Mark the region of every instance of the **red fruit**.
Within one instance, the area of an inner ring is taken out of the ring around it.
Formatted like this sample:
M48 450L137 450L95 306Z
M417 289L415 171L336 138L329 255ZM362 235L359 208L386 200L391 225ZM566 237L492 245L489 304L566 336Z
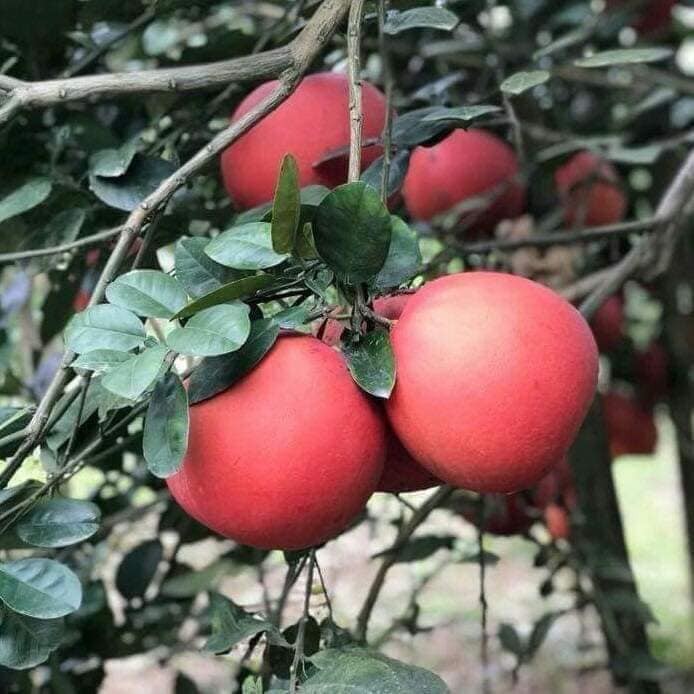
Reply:
M343 324L338 320L331 318L327 318L320 322L317 328L314 332L319 339L326 344L332 347L339 347L341 343L341 337L345 329Z
M410 300L390 334L397 367L396 386L385 407L396 434L415 459L444 482L476 491L509 493L533 486L567 451L589 407L596 386L598 359L596 346L588 325L572 306L548 288L529 280L503 273L480 272L451 275L427 283Z
M639 34L646 35L657 33L665 29L670 25L672 9L676 3L676 0L649 0L642 4L643 9L638 15L633 23L633 27ZM608 7L623 5L625 4L625 0L607 0Z
M80 312L84 310L88 305L91 298L91 292L88 292L80 288L74 297L72 306L75 312Z
M540 508L544 508L551 504L563 499L565 503L570 496L572 502L571 507L575 501L573 474L569 464L567 456L563 456L559 462L553 467L549 471L540 481L533 491L533 500L536 506Z
M483 530L488 533L501 536L510 536L518 534L523 534L532 526L538 510L520 493L507 495L499 494L485 495L483 499L484 511L484 521ZM477 527L479 523L479 508L467 508L462 514L464 518Z
M625 322L624 309L624 303L622 297L618 295L612 295L603 303L594 315L591 321L591 326L597 344L601 352L608 352L612 351L618 347L624 337L623 327Z
M503 140L486 131L472 129L454 131L438 144L416 148L412 154L402 191L406 207L413 218L426 221L441 213L446 212L465 200L487 194L493 197L493 203L483 212L472 211L469 215L470 229L479 234L492 231L500 220L517 217L523 210L525 202L525 189L515 178L518 173L518 163L514 152ZM463 216L462 223L466 226L466 220Z
M262 362L232 387L218 395L191 407L189 445L181 470L167 480L170 491L187 513L217 532L240 543L266 549L299 549L317 545L339 534L359 514L380 478L385 452L385 427L380 411L355 385L339 353L310 336L282 335Z
M398 493L422 490L440 485L441 481L416 462L404 447L390 427L388 427L387 435L386 456L383 472L377 487L377 491L382 492Z
M222 153L221 166L224 184L235 205L240 209L252 208L269 201L273 198L279 167L284 154L291 153L298 163L300 186L319 184L332 188L346 181L347 167L347 155L316 165L332 152L349 146L350 136L348 80L345 75L334 73L317 73L305 77L290 97ZM367 82L362 82L363 122L363 142L380 137L384 126L386 110L385 97L377 88ZM232 122L237 121L266 97L279 84L273 80L258 87L242 101L232 116ZM362 153L362 165L365 169L382 152L379 146L366 146Z
M376 314L391 320L398 320L405 306L414 293L402 293L379 297L373 301L373 308Z
M668 355L664 347L659 343L653 342L645 351L637 353L635 359L635 375L640 397L646 404L653 404L665 396L668 388Z
M603 411L612 458L627 454L650 454L654 452L657 440L657 432L652 411L639 403L635 398L631 398L617 392L611 392L603 396Z
M566 509L556 504L549 504L544 511L544 519L550 536L554 539L562 539L567 540L570 536L570 524L569 515Z
M564 212L565 223L570 226L596 226L618 223L624 218L627 205L625 196L620 187L620 178L614 167L607 161L587 151L582 151L573 156L555 172L555 183L559 193Z

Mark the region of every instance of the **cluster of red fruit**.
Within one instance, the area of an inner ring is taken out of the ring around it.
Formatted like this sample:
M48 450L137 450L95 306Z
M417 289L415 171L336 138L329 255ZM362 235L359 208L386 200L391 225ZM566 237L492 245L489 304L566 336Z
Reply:
M427 488L442 483L489 494L499 509L485 521L485 529L502 534L522 532L540 513L554 537L566 537L574 493L565 456L592 399L597 381L597 350L592 333L576 310L552 291L534 282L502 273L477 272L448 276L428 283L415 294L399 294L375 300L374 311L397 322L390 333L398 374L392 397L383 404L360 391L351 378L338 349L342 325L331 320L321 327L320 338L284 332L263 361L232 388L191 408L189 448L182 469L167 481L174 496L191 515L226 537L257 547L295 549L316 545L338 534L359 515L374 491L401 492ZM300 186L321 184L331 188L345 182L349 131L347 79L342 75L321 73L306 77L288 99L223 153L222 170L225 186L239 210L257 206L272 199L280 160L289 151L297 160ZM473 234L490 233L500 220L517 217L524 210L525 194L513 149L489 131L455 130L436 144L414 149L401 194L411 218L426 221L479 195L490 198L482 213L464 221ZM615 168L589 152L579 152L555 172L555 183L567 225L586 226L614 223L624 218L626 203ZM363 83L363 168L382 154L378 143L386 116L386 101L378 88ZM232 118L238 119L262 100L275 85L267 82L242 101Z

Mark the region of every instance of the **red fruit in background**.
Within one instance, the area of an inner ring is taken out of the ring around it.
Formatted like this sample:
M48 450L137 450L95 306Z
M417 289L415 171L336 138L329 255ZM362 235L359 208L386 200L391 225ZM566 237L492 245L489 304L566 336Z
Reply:
M291 152L298 164L300 186L319 184L332 188L346 181L347 167L347 155L316 165L332 152L349 146L350 138L348 81L346 75L334 73L317 73L305 77L289 98L223 152L221 160L221 167L225 187L235 205L240 209L251 208L270 201L273 197L279 168L284 155ZM385 96L375 87L364 80L362 86L363 118L363 142L380 137L384 126L386 110ZM259 86L240 103L232 117L232 122L238 120L267 96L279 83L272 81ZM366 146L362 153L362 167L365 168L382 153L379 146Z
M260 364L229 389L215 397L191 406L189 444L182 468L166 481L172 494L187 513L220 534L244 544L267 549L299 549L317 545L339 534L361 511L380 478L385 452L385 427L380 409L356 387L339 353L310 336L283 335Z
M666 395L668 388L668 356L664 347L659 343L653 343L644 351L636 353L634 367L636 380L640 398L645 404L652 405Z
M604 302L596 312L591 320L590 324L597 344L601 352L610 352L617 348L624 338L624 327L625 321L624 302L621 296L617 295L612 295Z
M613 458L626 454L650 454L654 452L657 441L657 433L652 410L645 407L634 398L626 396L617 392L610 392L603 396L603 411L611 454Z
M572 507L575 505L575 494L573 478L573 474L566 456L564 456L540 481L533 491L533 500L536 506L543 508L547 507L549 504L561 501L565 502L567 506Z
M373 302L373 308L376 313L381 316L393 320L398 320L405 306L414 294L412 293L399 293L376 298Z
M544 519L550 536L554 539L562 539L567 540L570 536L570 523L569 514L567 510L561 506L553 503L547 506L544 511Z
M509 536L525 533L533 524L537 516L537 510L529 500L521 493L507 495L501 494L484 495L483 500L483 513L484 517L483 530L488 533L501 536ZM479 508L467 508L461 515L475 526L479 526Z
M564 212L564 222L570 226L595 226L613 224L623 220L627 207L626 197L620 188L620 177L611 163L588 151L583 151L574 155L555 172L555 182Z
M590 405L597 382L598 352L590 329L576 309L550 289L529 280L503 273L480 272L451 275L427 283L412 296L391 333L397 372L396 386L385 407L396 434L415 459L444 482L475 491L509 493L533 486L566 453Z
M672 17L671 12L676 3L676 0L647 0L641 4L642 9L633 23L633 27L639 34L646 35L657 33L665 29L670 25ZM626 0L607 0L607 7L616 7L620 5L625 5Z
M91 298L91 292L86 291L80 288L74 298L72 306L75 312L80 312L84 310L88 305Z
M427 489L441 484L441 481L416 462L403 446L390 427L388 427L385 463L381 477L377 487L377 491L395 493L409 492Z
M454 131L438 144L416 148L412 154L402 190L406 208L414 219L427 221L439 214L447 211L463 201L485 194L497 194L490 206L483 212L470 212L471 231L478 233L491 232L500 220L517 217L524 209L525 199L525 189L515 178L518 173L518 164L514 151L505 141L486 131L472 129ZM461 223L467 223L464 216Z

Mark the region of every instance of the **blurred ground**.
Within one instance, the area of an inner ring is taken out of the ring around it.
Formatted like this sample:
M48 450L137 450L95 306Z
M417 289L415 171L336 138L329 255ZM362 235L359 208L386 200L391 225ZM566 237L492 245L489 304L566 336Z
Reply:
M656 655L675 667L692 669L694 662L694 620L690 608L682 514L672 430L668 418L660 417L660 443L655 456L624 457L615 463L615 473L630 551L642 597L650 604L659 623L650 630ZM486 586L489 604L490 662L488 674L494 692L577 694L601 694L614 691L603 666L604 660L596 617L590 611L580 619L571 613L556 622L532 664L522 669L515 688L510 677L514 659L501 651L495 636L501 621L513 624L523 635L529 633L534 621L549 609L569 605L569 596L558 589L547 601L539 597L538 586L547 573L531 566L535 546L520 538L489 538L486 547L500 556L502 561L488 570ZM382 647L388 654L436 671L445 679L454 694L481 690L478 566L471 564L455 564L442 569L420 594L421 624L437 628L413 637L403 630L396 631ZM368 556L388 546L393 531L387 522L398 514L398 503L387 495L378 495L371 503L372 513L379 518L378 527L363 525L326 546L319 555L338 623L352 625L377 565ZM378 639L396 615L405 611L410 590L446 556L444 550L424 561L394 566L374 612L369 637ZM173 691L174 672L140 658L110 662L102 690L103 694ZM195 679L203 691L219 694L233 691L230 682L241 652L237 650L223 658L211 658L191 651L176 656L171 663ZM261 610L262 594L254 571L226 578L220 589L242 605ZM458 534L474 545L475 535L470 525L443 512L435 512L420 532ZM277 594L284 574L284 564L279 553L265 578L271 594ZM208 562L215 543L210 541L182 556L199 567ZM300 582L291 596L285 616L288 622L299 616L303 587ZM681 676L666 682L666 691L676 693L694 691L694 683L684 684ZM315 594L313 610L319 619L327 613L323 596Z

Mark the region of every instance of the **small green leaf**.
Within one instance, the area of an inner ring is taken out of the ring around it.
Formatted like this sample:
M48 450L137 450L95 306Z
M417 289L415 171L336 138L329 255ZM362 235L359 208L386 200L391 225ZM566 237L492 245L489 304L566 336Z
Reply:
M349 370L355 381L364 391L378 397L387 399L390 395L395 384L395 361L388 333L383 330L375 330L361 337L358 342L345 344L344 351Z
M151 539L140 544L126 554L117 569L115 582L118 590L125 599L129 600L136 597L142 597L145 593L155 574L163 555L163 547L159 539Z
M143 452L149 471L157 477L165 478L176 472L181 464L187 448L189 424L188 407L188 396L178 376L174 373L167 373L155 386L148 408L144 424L143 445Z
M135 400L150 387L158 375L168 351L165 345L157 345L146 349L139 354L133 355L126 361L107 372L101 382L103 387L109 391L123 398L130 400Z
M513 625L506 623L502 623L499 628L498 633L498 637L501 644L504 649L516 656L519 661L523 659L525 652L525 647L517 631Z
M273 318L253 321L248 339L244 345L237 351L226 355L204 359L192 373L188 383L188 395L191 404L203 401L227 389L249 371L261 360L274 344L279 334L280 327Z
M451 128L451 119L429 120L429 117L449 110L436 106L412 110L403 114L394 120L391 137L393 145L400 149L411 149L418 145L423 144L437 137Z
M392 554L396 556L396 563L408 563L422 560L431 556L440 549L450 549L455 545L456 537L449 535L443 536L427 535L423 535L412 539L401 547L394 549L389 549L374 556L377 557Z
M18 614L6 609L0 611L0 666L17 670L28 669L45 662L51 653L59 647L64 634L64 623L62 619L37 619Z
M19 188L0 200L0 222L25 212L35 207L47 199L52 189L52 182L46 178L34 178Z
M186 305L187 295L180 283L173 277L159 271L146 269L132 271L118 277L106 288L106 297L110 303L130 310L137 314L145 317L170 318Z
M528 638L528 642L525 650L524 659L528 660L532 659L535 654L539 649L544 641L552 625L561 614L554 612L544 614L534 625L531 633Z
M26 543L40 547L53 548L67 546L89 538L98 530L101 516L99 508L91 502L57 497L40 501L21 517L16 526L16 534Z
M549 80L551 73L545 70L535 70L533 71L518 72L503 80L500 86L502 92L516 96Z
M127 361L133 357L131 353L107 349L96 349L82 354L71 363L71 367L97 372L105 372Z
M205 309L197 313L188 321L184 327L174 329L167 337L167 342L170 348L182 354L194 356L212 356L229 353L239 349L245 342L248 337L250 330L249 307L239 301L232 304L224 304Z
M388 13L384 28L386 34L394 35L415 28L434 29L446 31L450 31L456 27L460 21L456 14L442 7L435 7L422 7L401 11L393 11Z
M0 563L0 599L15 612L32 617L50 619L64 616L78 609L81 603L82 595L81 585L76 575L66 566L57 561L41 558L28 558Z
M149 195L157 189L162 181L174 173L176 168L172 162L158 158L136 154L124 175L116 177L106 177L91 174L89 178L89 187L100 200L110 207L125 211L132 211Z
M182 238L176 243L174 255L176 272L176 277L183 286L190 296L197 298L207 294L238 278L241 273L214 262L210 257L206 255L204 250L211 240L207 238L196 237L192 238Z
M292 154L287 154L283 158L275 191L272 215L271 231L272 245L274 251L280 254L291 253L300 219L301 207L298 166Z
M575 60L574 64L579 67L586 68L594 68L607 67L616 65L635 64L657 62L669 58L672 54L672 49L663 47L647 48L616 49L600 52L588 57Z
M288 645L275 626L266 620L259 619L247 612L227 598L215 592L210 592L210 603L212 632L204 647L207 652L222 653L229 650L238 643L264 631L273 642Z
M319 255L340 279L348 283L367 282L381 270L387 257L391 234L390 216L377 191L363 182L354 182L337 187L325 198L316 211L313 228L314 239Z
M264 222L253 222L234 227L224 232L210 242L205 249L206 254L213 260L225 266L241 270L258 270L275 266L283 262L288 256L276 253L273 248L271 224Z
M407 172L411 151L406 149L395 153L390 162L388 172L388 179L386 187L386 197L390 197L400 190L404 181ZM373 188L381 191L384 162L383 156L376 159L362 174L360 180Z
M349 692L353 694L402 694L406 693L427 694L450 694L450 690L439 676L425 669L404 663L367 649L354 647L338 648L321 650L311 658L311 662L318 668L318 672L307 679L301 686L301 694L326 694L330 692Z
M421 119L425 122L429 122L446 121L450 123L459 123L466 125L472 121L482 116L501 111L501 107L490 105L473 105L454 108L437 108Z
M416 232L412 229L399 217L391 215L391 240L385 263L373 281L373 286L378 289L397 287L410 279L417 273L422 261Z
M135 314L123 308L110 305L96 305L77 314L72 318L65 329L64 337L67 348L77 353L88 352L99 349L109 349L117 351L128 351L144 344L145 334L144 326Z
M91 175L106 177L118 177L123 175L128 169L137 151L138 138L134 138L119 148L115 149L108 149L100 150L91 155L89 159L89 170Z
M177 319L190 317L201 310L240 299L249 298L258 291L272 285L276 280L272 275L261 273L260 274L241 278L219 287L200 297L183 308L173 317Z

